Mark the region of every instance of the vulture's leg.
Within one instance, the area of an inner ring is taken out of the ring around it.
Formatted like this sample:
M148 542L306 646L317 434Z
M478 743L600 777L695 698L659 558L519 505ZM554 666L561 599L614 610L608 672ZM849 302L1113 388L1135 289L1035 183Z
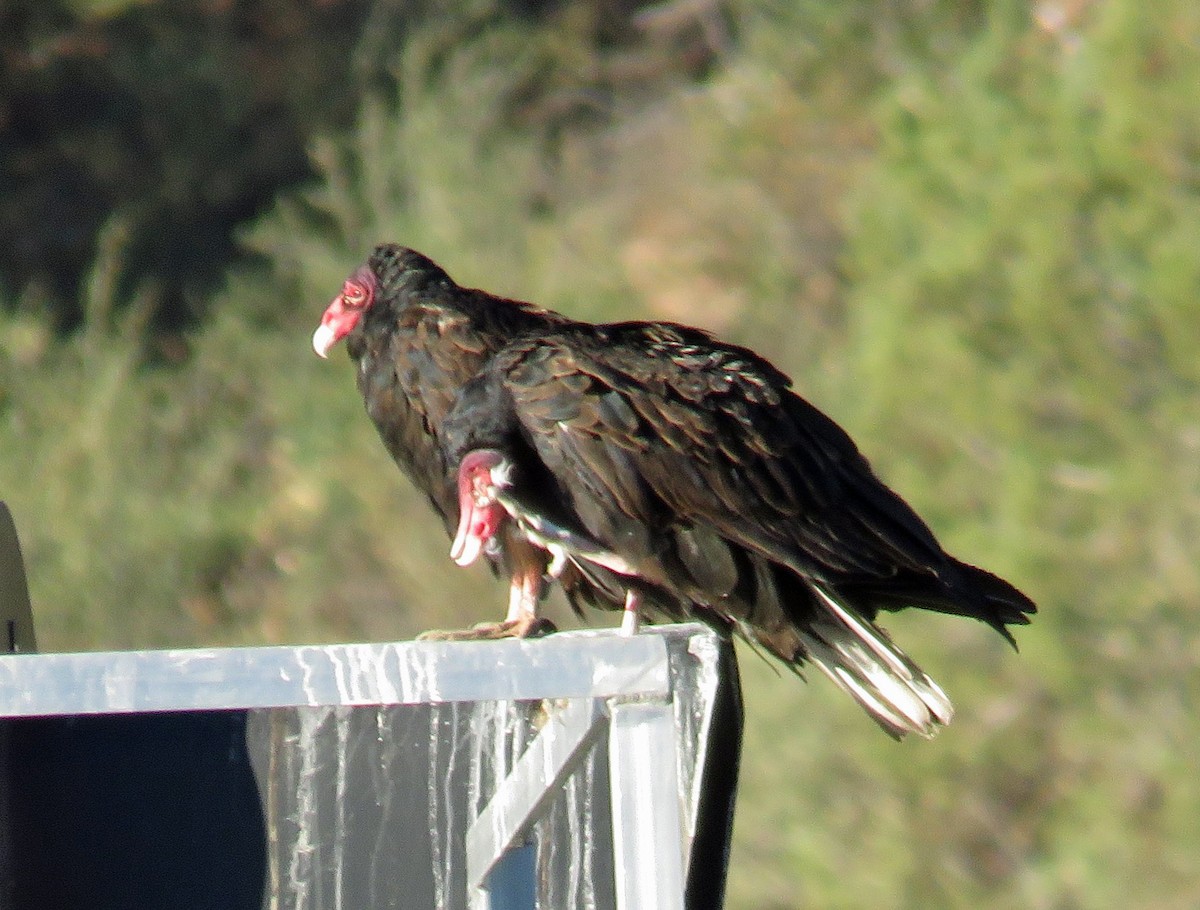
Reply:
M545 551L530 544L519 530L510 521L499 524L499 533L506 556L511 566L511 577L508 609L505 619L500 622L484 622L464 630L434 630L421 634L422 640L487 640L534 637L556 631L552 622L538 616L539 605L544 592L543 576L546 570L547 558Z
M498 625L511 636L524 638L555 631L553 624L538 616L538 608L543 592L543 567L534 565L524 567L515 571L511 582L509 608L505 621Z
M626 636L631 636L637 634L640 625L639 610L641 599L640 595L632 589L627 589L620 633Z

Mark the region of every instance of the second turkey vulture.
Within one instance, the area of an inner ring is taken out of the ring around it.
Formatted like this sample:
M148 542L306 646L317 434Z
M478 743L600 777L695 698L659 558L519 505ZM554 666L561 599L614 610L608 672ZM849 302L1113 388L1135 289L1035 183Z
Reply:
M793 667L811 662L852 695L888 733L931 735L953 712L947 697L873 622L879 611L915 607L981 619L1012 641L1007 625L1026 623L1036 606L1006 581L945 554L926 524L877 477L844 430L790 389L790 379L758 355L693 328L657 321L593 325L458 287L423 257L421 290L378 265L418 254L389 247L354 277L328 311L313 343L321 354L337 339L339 312L349 311L351 354L360 360L360 389L390 451L428 493L454 535L452 557L466 565L483 553L505 561L513 583L508 621L497 628L522 634L535 627L544 577L559 578L570 596L625 607L630 632L644 603L675 619L694 615L739 632Z
M317 354L324 358L343 339L357 367L357 383L367 411L390 455L426 497L451 534L458 519L457 465L449 465L440 426L466 383L482 369L488 358L521 333L546 331L568 321L564 316L521 302L458 286L439 266L418 252L395 244L382 244L350 275L325 311L311 342ZM509 618L474 631L474 635L525 635L544 627L535 616L546 561L544 553L508 522L489 538L489 554L511 578ZM570 600L577 605L580 598L594 604L601 595L572 568L559 579Z

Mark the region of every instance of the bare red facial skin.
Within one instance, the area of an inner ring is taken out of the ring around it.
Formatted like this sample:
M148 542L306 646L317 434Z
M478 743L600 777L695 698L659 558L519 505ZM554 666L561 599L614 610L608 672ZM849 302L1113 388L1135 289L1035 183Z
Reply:
M459 566L467 566L475 561L487 543L497 532L506 514L504 508L495 500L492 470L503 462L503 455L493 450L476 450L464 457L458 473L460 519L455 539L451 548L451 556Z
M344 284L342 291L328 306L314 335L312 341L315 352L323 358L327 357L330 349L352 331L365 310L372 304L377 286L376 277L367 265L359 267Z

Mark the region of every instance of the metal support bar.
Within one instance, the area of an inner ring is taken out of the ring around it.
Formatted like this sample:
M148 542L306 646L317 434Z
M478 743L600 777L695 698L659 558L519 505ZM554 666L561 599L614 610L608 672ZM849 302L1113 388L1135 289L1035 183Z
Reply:
M507 849L523 837L589 748L604 730L608 712L602 699L575 700L550 717L545 726L497 789L496 793L468 830L466 841L468 888L472 893L482 886L485 878Z
M581 633L566 633L541 639L486 642L414 642L30 655L0 655L0 715L12 717L64 714L110 714L155 711L338 705L382 705L615 696L639 694L666 696L669 670L664 639L653 634L629 638Z
M680 813L676 741L672 705L667 701L623 702L615 700L610 706L609 751L617 910L653 908L660 910L683 910L684 883L683 832Z

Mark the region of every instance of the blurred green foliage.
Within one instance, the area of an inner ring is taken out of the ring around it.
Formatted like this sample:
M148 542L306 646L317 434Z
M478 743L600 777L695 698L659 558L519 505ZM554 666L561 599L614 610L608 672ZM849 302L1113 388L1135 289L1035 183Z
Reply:
M945 617L897 615L887 625L955 699L960 716L936 742L894 744L822 681L806 687L744 653L749 715L729 907L1182 908L1200 905L1200 780L1194 755L1200 736L1200 552L1200 8L1189 0L1062 3L748 3L706 14L722 62L701 80L661 71L656 88L606 95L603 116L590 114L597 69L619 71L570 16L432 21L395 52L393 92L363 100L354 128L313 143L314 184L283 198L242 235L257 264L232 272L203 323L184 339L156 339L145 331L153 285L120 296L131 226L118 215L107 220L80 295L82 329L62 340L35 301L14 296L0 323L0 486L23 534L40 641L48 649L390 638L495 615L504 594L484 573L453 568L442 530L381 451L341 356L320 363L307 344L323 306L375 241L393 238L428 252L461 281L591 318L665 317L700 323L760 349L794 374L799 390L843 422L887 479L919 508L954 553L1008 576L1043 606L1015 656L988 630ZM513 104L550 80L537 105Z
M156 327L180 328L201 317L233 254L232 228L262 211L280 188L312 176L305 148L313 133L351 123L360 93L382 69L358 44L370 5L352 0L313 4L298 0L135 2L128 0L15 0L0 7L0 210L0 283L12 296L35 299L65 328L74 329L83 317L83 286L102 226L115 216L125 223L129 241L114 281L114 308L121 309L139 294Z
M716 48L692 18L649 16L654 27L640 30L634 22L646 0L484 1L452 5L401 0L70 0L13 0L0 6L0 193L0 287L8 298L36 299L65 331L77 328L82 317L83 285L102 225L115 216L125 222L129 242L114 282L116 310L142 294L157 332L192 328L206 315L220 281L232 262L244 259L233 233L262 213L280 192L317 175L306 153L318 136L348 128L365 96L390 104L397 83L396 58L413 35L426 44L425 67L403 75L423 83L444 78L442 63L458 47L520 23L525 26L520 66L504 77L509 83L488 114L491 127L523 128L550 155L573 121L605 119L612 95L637 94L677 77L697 76L713 63Z

